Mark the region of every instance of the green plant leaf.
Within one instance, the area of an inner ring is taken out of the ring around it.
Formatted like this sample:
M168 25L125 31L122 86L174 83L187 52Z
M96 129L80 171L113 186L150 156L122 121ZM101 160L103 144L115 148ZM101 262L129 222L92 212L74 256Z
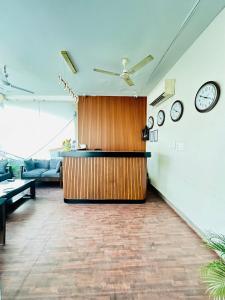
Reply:
M225 235L212 233L208 236L206 243L207 247L213 250L218 251L221 256L221 257L225 256Z
M202 268L202 278L204 282L208 285L208 292L214 299L223 300L225 299L225 264L223 260L218 260L210 263Z

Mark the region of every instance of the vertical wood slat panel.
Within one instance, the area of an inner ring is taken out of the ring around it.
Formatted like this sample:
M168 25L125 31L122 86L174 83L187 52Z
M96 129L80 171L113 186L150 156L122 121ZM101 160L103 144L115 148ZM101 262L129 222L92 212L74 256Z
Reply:
M145 199L146 191L146 158L139 158L135 157L131 158L126 157L114 158L99 157L85 158L65 157L64 160L63 174L64 178L64 199L76 199L103 200L107 199L112 200L141 200Z
M145 151L145 143L141 139L141 131L144 127L146 123L146 105L147 97L140 97L136 98L132 97L94 96L80 96L78 106L78 139L80 143L87 144L89 149L94 149L99 148L106 151Z

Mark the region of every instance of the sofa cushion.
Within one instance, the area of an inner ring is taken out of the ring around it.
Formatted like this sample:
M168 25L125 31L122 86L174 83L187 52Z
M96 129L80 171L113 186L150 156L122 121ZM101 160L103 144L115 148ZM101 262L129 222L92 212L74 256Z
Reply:
M48 170L46 169L40 168L38 169L34 169L30 171L23 172L22 177L23 178L38 178L42 176L40 175Z
M24 160L24 164L26 171L30 171L34 169L35 168L34 161L31 159L26 159L28 160Z
M1 160L0 163L0 174L3 174L7 172L6 169L6 165L7 167L8 161L6 160Z
M61 159L51 159L50 162L50 169L55 169L57 173L58 172L59 172L61 164Z
M35 166L35 168L42 169L49 169L49 160L40 160L36 159L34 160Z
M42 176L40 177L45 177L43 178L48 177L55 178L59 178L60 176L59 172L56 171L56 169L52 169L48 170L40 175Z
M10 173L6 173L4 174L0 174L0 182L11 178L11 174Z

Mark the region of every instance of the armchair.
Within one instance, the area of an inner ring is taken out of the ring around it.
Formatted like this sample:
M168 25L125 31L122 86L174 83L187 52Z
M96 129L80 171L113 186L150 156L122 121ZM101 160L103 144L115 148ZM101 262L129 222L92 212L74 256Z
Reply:
M12 178L13 174L12 175L12 170L11 166L8 166L8 161L6 160L1 160L0 163L0 182L8 179Z

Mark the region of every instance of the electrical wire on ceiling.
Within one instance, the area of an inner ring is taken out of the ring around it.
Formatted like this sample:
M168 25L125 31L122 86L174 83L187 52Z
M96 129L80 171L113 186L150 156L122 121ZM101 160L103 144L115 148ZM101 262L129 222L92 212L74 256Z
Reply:
M200 4L201 0L197 0L193 6L184 20L175 36L167 48L159 61L153 70L150 76L148 81L151 81L151 79L167 55L168 53L171 49L189 22L195 13L197 9L199 4Z

